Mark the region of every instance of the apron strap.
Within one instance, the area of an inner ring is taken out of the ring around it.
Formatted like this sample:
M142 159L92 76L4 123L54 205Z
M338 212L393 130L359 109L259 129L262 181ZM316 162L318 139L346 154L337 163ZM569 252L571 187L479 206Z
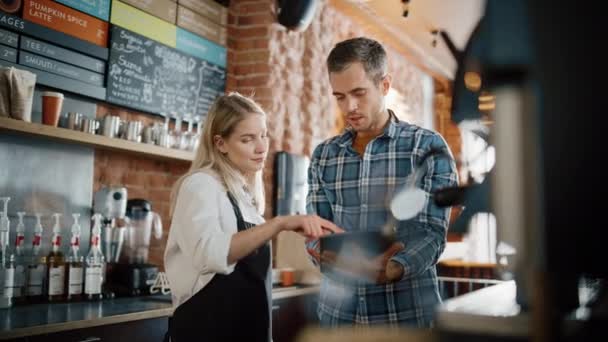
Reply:
M238 202L234 196L231 192L227 192L227 195L232 205L237 221L237 227L238 231L241 231L251 227L251 224L248 224L244 219L241 211L239 205L238 207Z

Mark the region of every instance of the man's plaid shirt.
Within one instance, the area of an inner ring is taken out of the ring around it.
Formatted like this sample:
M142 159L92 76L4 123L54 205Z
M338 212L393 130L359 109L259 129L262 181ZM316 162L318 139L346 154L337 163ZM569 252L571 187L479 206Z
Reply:
M402 188L415 165L419 165L422 158L431 150L449 150L443 138L437 133L398 120L391 111L391 119L383 133L368 144L363 155L359 155L352 147L354 132L349 130L320 144L313 153L308 175L309 191L307 199L307 210L331 221L347 231L378 230L387 222L390 216L388 203L396 192ZM357 284L343 282L323 276L317 312L323 326L332 326L343 324L404 324L421 327L431 326L435 306L440 303L435 265L444 249L450 209L437 207L430 198L430 194L439 189L457 184L457 174L454 161L449 153L449 158L432 155L425 160L422 166L427 170L417 185L427 193L427 204L415 218L397 223L397 237L406 247L391 259L403 265L405 271L403 279L393 284L378 285L361 282ZM307 248L318 251L318 240L308 242Z

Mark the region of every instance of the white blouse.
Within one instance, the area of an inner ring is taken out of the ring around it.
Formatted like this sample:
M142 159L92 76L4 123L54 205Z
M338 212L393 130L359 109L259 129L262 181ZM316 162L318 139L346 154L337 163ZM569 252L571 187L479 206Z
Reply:
M216 173L210 170L206 170L189 176L183 181L178 193L164 257L165 271L169 280L174 308L185 302L210 282L216 273L229 274L234 271L235 263L229 265L227 259L232 235L237 232L237 221L225 187ZM251 203L239 203L244 220L256 224L262 224L264 220Z

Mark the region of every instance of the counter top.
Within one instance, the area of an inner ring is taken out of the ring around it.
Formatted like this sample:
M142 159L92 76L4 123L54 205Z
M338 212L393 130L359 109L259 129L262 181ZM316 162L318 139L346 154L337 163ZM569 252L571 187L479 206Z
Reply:
M138 297L120 298L95 302L85 302L21 305L14 306L8 309L0 309L0 340L83 328L170 316L173 311L170 294ZM285 288L273 288L273 300L276 300L318 292L319 286L296 286Z
M529 314L521 312L516 300L516 285L514 281L507 281L502 283L471 292L445 301L438 309L436 319L436 326L441 330L450 331L488 334L518 337L530 336Z

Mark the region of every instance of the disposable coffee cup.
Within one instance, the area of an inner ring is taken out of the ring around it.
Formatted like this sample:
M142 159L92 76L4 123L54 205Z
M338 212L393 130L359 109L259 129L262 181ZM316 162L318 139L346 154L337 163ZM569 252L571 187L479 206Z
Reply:
M295 270L292 268L283 268L280 275L281 279L281 285L285 287L288 286L293 286L295 282Z
M42 92L42 120L43 124L57 127L60 116L61 111L64 97L62 93L54 92Z

